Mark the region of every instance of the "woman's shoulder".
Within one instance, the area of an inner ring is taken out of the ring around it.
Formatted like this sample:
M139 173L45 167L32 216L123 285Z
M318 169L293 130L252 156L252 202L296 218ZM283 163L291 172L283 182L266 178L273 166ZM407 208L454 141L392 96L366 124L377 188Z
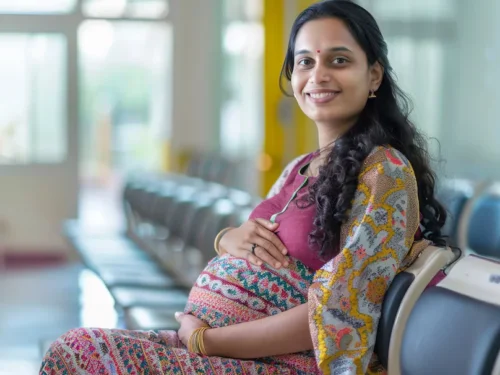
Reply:
M277 194L283 187L289 178L293 171L303 165L306 161L310 159L313 153L305 154L299 156L295 158L290 162L286 166L277 180L268 193L267 198L270 198Z
M290 162L287 165L284 170L285 171L290 171L299 166L303 164L307 161L312 157L314 153L309 153L307 154L303 154L295 158Z
M369 171L373 171L373 173L382 174L394 177L400 177L399 175L404 172L414 175L411 164L404 154L392 146L376 146L370 153L363 163L361 174L368 173Z

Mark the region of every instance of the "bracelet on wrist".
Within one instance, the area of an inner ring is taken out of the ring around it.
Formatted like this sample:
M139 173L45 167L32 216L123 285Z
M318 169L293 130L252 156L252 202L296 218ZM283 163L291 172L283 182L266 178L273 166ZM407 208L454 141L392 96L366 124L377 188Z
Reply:
M204 332L209 329L211 328L207 326L206 327L202 327L198 328L193 332L188 341L188 351L206 356L207 354L204 344Z
M225 234L232 229L235 229L232 227L228 227L223 229L217 234L217 235L214 241L214 246L215 252L219 255L221 255L220 248L219 250L219 245L220 241L224 234Z

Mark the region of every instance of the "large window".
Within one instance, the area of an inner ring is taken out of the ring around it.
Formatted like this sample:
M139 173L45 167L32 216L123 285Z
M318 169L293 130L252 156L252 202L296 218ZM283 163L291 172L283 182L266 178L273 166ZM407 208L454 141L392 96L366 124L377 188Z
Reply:
M80 115L81 133L81 161L83 177L87 179L105 179L114 173L126 172L133 169L159 169L162 163L162 144L168 123L170 97L168 88L170 63L171 31L166 23L135 21L116 21L91 20L83 22L79 30L79 39L81 83L80 89L81 97Z
M411 0L358 0L357 2L368 10L381 22L389 20L404 21L427 20L451 20L455 19L457 11L456 0L421 0L417 1Z
M224 61L221 117L220 140L222 152L231 157L255 158L261 149L263 129L263 65L264 33L262 21L263 0L224 0L223 56Z
M84 14L94 17L113 17L117 18L128 17L132 18L136 17L145 18L161 18L166 16L168 12L168 2L164 0L84 0L83 5L83 10Z
M401 87L413 97L415 106L412 118L419 127L429 135L438 137L439 142L431 142L432 148L439 160L438 177L458 177L475 179L500 178L500 149L498 145L499 132L498 120L500 113L498 84L500 77L499 63L500 59L500 25L498 21L500 14L500 3L496 0L484 0L480 2L453 0L357 0L372 12L379 23L389 46L391 60L398 75Z
M0 48L3 54L0 63L0 164L45 164L64 163L68 157L68 148L76 146L73 140L79 137L81 176L84 180L106 182L115 175L135 168L158 169L162 164L162 142L169 130L172 33L168 19L168 1L163 0L0 0Z
M358 3L370 11L376 19L383 33L389 48L389 59L396 74L397 82L403 90L410 98L414 108L410 118L428 137L442 139L446 118L447 73L445 67L450 60L449 47L457 40L457 9L455 0L423 0L419 1L405 0L358 0ZM437 142L431 142L432 149L439 146Z
M34 14L46 14L69 13L74 10L77 0L4 0L0 0L0 13Z
M64 35L58 34L5 33L0 35L0 48L2 55L0 62L0 115L0 164L54 163L63 161L66 155L66 112L64 104L66 84L66 40Z
M386 39L390 47L389 59L395 72L399 84L412 101L414 108L411 116L416 125L429 137L440 137L442 128L443 108L444 76L444 66L445 62L443 42L438 39L430 38L416 39L406 36L391 36Z

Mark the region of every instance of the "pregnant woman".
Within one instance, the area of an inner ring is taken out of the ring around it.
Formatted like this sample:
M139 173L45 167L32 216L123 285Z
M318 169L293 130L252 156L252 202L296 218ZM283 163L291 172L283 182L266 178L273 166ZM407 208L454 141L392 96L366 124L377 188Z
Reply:
M176 315L182 327L178 332L164 331L153 332L79 328L70 331L53 343L42 363L40 374L332 374L340 375L379 374L386 372L377 362L374 346L384 295L396 274L408 267L428 244L444 245L440 230L447 216L434 195L434 175L430 168L425 141L408 118L407 100L393 79L386 44L374 19L367 11L350 1L320 1L301 13L293 25L282 73L291 84L293 95L304 113L317 125L319 147L317 151L294 160L284 171L266 200L261 203L241 227L224 229L215 240L219 254L207 266L192 289L185 311Z

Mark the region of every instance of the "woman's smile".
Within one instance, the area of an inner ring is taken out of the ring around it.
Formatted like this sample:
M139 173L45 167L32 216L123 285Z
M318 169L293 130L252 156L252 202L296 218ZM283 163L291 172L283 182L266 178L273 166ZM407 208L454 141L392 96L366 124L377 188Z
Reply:
M314 104L319 105L329 103L335 99L340 93L340 91L337 91L325 89L318 89L314 90L311 90L305 93L307 100Z

